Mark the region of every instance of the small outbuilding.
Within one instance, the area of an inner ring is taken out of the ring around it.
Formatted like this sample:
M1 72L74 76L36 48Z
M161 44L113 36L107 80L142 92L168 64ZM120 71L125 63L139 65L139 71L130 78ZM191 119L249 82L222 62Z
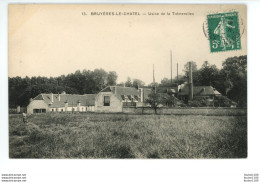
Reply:
M214 99L215 96L221 96L221 95L216 89L211 86L194 86L193 89L193 96L194 98L203 97L209 99ZM190 87L186 86L181 89L180 89L178 94L178 98L182 100L187 101L189 96L189 88Z

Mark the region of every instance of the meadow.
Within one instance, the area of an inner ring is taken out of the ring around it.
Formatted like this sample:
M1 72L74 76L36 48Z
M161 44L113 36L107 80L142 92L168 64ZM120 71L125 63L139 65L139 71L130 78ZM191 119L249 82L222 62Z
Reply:
M21 115L15 114L9 114L9 158L37 158L60 159L69 158L73 159L78 158L97 158L101 159L122 158L134 158L145 159L150 158L154 159L159 158L228 158L247 158L247 116L213 116L191 115L150 115L126 114L120 113L116 114L94 113L75 114L59 113L53 113L47 114L32 115L29 119L29 123L23 124Z

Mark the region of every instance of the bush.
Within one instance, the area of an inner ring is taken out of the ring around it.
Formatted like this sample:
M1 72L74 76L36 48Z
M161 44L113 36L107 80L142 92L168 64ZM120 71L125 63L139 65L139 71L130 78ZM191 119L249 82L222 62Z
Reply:
M213 102L211 101L209 101L209 99L205 97L195 97L193 100L188 102L188 106L193 107L205 107L212 106L213 104Z
M215 102L215 106L220 107L230 107L232 103L232 101L226 97L224 96L218 96L217 98L216 96Z

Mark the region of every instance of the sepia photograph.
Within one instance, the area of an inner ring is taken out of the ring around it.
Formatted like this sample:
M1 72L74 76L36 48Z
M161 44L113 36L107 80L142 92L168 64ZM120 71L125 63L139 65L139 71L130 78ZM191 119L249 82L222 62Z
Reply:
M8 4L8 111L9 159L244 159L248 158L247 75L247 6L242 4L164 4L158 5L143 4Z

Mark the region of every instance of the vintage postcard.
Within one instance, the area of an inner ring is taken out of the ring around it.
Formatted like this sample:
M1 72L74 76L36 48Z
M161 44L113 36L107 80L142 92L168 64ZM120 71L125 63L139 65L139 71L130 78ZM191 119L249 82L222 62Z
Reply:
M182 5L147 5L84 4L77 5L69 4L8 4L8 70L9 104L9 158L69 159L183 159L248 158L247 104L247 6L242 4Z

